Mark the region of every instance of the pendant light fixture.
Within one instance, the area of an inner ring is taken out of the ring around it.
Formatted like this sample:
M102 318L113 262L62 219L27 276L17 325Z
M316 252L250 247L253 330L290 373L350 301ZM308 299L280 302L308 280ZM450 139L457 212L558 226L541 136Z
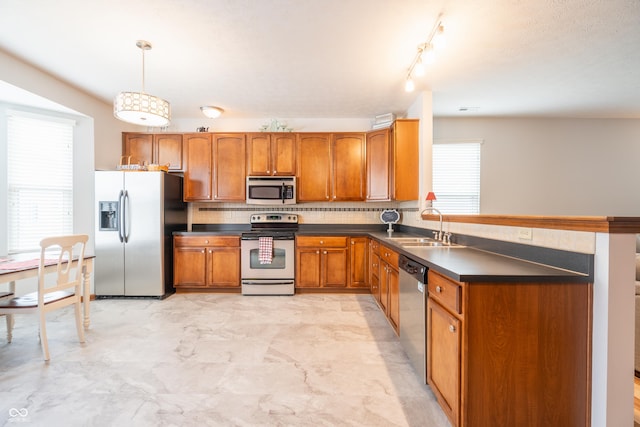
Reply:
M118 119L129 123L151 127L160 127L167 126L170 121L170 106L169 102L161 98L145 93L145 69L144 52L151 49L152 45L148 41L142 40L138 40L135 45L142 50L142 92L120 92L114 100L114 116Z

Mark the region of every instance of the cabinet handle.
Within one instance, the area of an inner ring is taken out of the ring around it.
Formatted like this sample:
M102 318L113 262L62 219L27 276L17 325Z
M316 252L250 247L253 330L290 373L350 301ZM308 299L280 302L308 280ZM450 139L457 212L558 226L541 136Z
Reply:
M353 245L356 243L352 240L351 243Z
M201 253L205 253L205 250L202 250Z
M205 240L205 244L209 244L209 241L207 240Z
M319 249L317 252L316 250L316 254L319 254L320 253Z
M457 332L456 331L456 327L453 325L449 325L449 331L453 333Z
M441 293L443 290L444 289L440 286L436 286L436 289L435 287L436 292Z
M323 251L323 255L324 253L326 256L327 252L328 251Z
M321 239L320 244L324 244L324 240L323 242Z

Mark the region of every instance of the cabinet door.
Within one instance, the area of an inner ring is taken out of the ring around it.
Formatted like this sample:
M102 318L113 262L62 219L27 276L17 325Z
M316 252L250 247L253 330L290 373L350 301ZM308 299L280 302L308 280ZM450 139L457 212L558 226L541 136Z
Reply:
M440 405L454 426L459 425L459 415L461 368L461 340L460 321L435 302L429 299L427 306L427 379Z
M320 287L321 281L321 261L320 248L305 248L303 249L296 249L296 287L305 288L315 288Z
M348 263L347 248L342 249L326 248L321 251L323 265L322 270L323 279L321 281L323 287L337 287L346 288L348 281Z
M219 248L209 248L207 252L207 264L208 268L207 281L207 286L224 287L240 287L240 248Z
M186 151L186 168L184 176L184 197L185 201L211 200L212 196L212 139L211 134L202 133L184 134L184 147Z
M275 175L288 176L295 175L296 171L296 136L292 133L287 133L283 134L280 133L271 135L271 162L272 168L270 174Z
M329 201L331 194L330 186L331 184L331 145L330 134L298 134L296 147L297 183L297 200L301 202L314 201Z
M399 271L389 266L388 271L388 316L397 333L399 330L400 317L399 298Z
M390 176L389 172L390 166L390 150L389 129L382 129L367 134L366 143L366 167L367 187L366 200L390 200Z
M206 286L206 252L204 247L176 247L174 250L174 287L202 287Z
M259 133L257 134L247 134L247 159L246 163L247 167L247 174L251 176L272 175L271 156L271 135L266 133Z
M361 201L365 199L365 138L364 134L340 134L333 137L332 146L333 184L332 199L339 201Z
M419 187L419 150L418 146L419 142L418 138L419 122L417 119L397 119L392 126L391 137L393 151L392 198L399 201L410 200L417 200Z
M214 200L223 201L245 201L246 183L245 163L246 157L245 134L214 134L213 156L214 160L214 174L213 178L214 192Z
M390 268L388 264L381 261L380 264L379 291L379 302L382 310L388 317L388 300L389 280L389 276L388 272Z
M146 163L147 164L153 163L154 150L153 149L153 134L129 133L123 133L122 137L123 139L123 146L122 151L124 156L131 156L131 163L133 164L137 163L140 164Z
M183 149L182 134L156 134L153 136L154 140L154 150L153 163L161 165L169 165L169 171L183 171Z
M368 245L368 238L364 237L351 237L350 242L349 253L350 263L349 267L350 273L349 287L356 288L366 288L368 285L367 275L368 269L367 257L369 248Z

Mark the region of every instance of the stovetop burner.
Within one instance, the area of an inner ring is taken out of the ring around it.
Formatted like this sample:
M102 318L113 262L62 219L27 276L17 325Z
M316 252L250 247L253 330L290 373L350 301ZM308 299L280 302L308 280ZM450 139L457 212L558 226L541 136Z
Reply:
M294 234L298 229L298 214L276 213L267 213L253 214L250 219L251 225L251 231L243 232L241 236L244 240L253 239L260 237L272 237L279 240L290 240L294 239Z

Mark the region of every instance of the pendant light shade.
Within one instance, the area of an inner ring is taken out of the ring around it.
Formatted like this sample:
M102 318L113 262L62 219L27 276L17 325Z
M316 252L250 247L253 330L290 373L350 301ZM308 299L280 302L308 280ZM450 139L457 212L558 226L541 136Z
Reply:
M120 92L114 100L114 116L120 120L134 124L152 127L160 127L167 126L170 122L170 106L169 102L159 97L148 94L144 92L144 73L145 69L144 54L144 50L150 50L152 46L149 42L140 39L135 45L142 50L142 92Z

